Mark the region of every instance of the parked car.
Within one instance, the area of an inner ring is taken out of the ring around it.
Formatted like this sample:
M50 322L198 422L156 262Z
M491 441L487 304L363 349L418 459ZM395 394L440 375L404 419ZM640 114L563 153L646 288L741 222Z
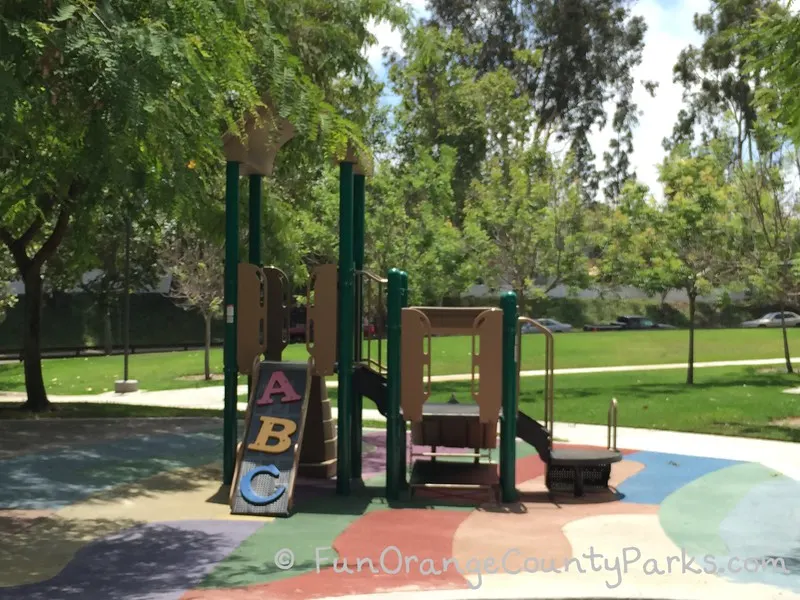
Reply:
M570 332L574 329L572 325L559 322L553 319L546 318L534 319L542 325L548 328L552 333ZM524 323L521 329L522 333L539 333L539 330L529 323Z
M602 324L584 325L583 331L613 331L636 330L671 329L675 329L674 326L654 322L649 318L641 316L632 316L618 316L615 322L607 324Z
M774 312L772 313L768 313L758 319L743 322L741 326L745 328L756 328L777 327L781 327L781 312ZM800 327L800 315L793 312L785 312L784 310L783 314L786 326L789 327Z

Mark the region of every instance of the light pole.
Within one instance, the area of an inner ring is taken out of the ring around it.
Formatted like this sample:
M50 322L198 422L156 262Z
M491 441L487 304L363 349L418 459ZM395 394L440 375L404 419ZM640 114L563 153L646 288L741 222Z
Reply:
M131 230L131 222L130 211L126 209L125 224L125 245L124 268L123 278L124 282L123 315L124 375L123 380L119 380L115 382L115 392L122 394L138 391L138 381L129 379L130 328L130 252Z

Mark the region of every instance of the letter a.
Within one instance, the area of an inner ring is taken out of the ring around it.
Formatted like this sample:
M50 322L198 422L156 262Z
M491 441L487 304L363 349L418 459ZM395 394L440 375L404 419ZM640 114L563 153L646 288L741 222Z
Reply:
M283 394L282 403L292 402L301 400L301 398L294 389L284 373L280 370L272 374L268 383L261 397L256 403L258 405L268 405L273 403L272 396L274 395Z
M260 416L261 425L254 442L248 445L248 449L258 451L274 454L279 454L284 452L291 447L291 436L297 431L297 424L291 420L279 418ZM272 445L268 445L269 439L274 439L278 442ZM283 429L275 430L276 425L280 425Z

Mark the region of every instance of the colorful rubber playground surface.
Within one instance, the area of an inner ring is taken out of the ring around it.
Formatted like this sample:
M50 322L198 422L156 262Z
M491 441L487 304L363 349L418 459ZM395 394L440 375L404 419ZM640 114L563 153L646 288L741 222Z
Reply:
M314 599L347 595L421 597L421 591L438 590L447 598L557 597L664 598L800 598L800 481L758 463L629 449L611 473L615 492L576 499L545 494L543 464L530 446L519 443L516 478L522 501L509 506L483 505L475 498L420 494L416 499L389 507L383 497L384 433L364 432L364 486L349 498L337 497L328 482L300 481L295 492L297 514L287 519L230 516L226 491L220 489L221 422L214 420L151 420L0 423L0 600L163 600Z

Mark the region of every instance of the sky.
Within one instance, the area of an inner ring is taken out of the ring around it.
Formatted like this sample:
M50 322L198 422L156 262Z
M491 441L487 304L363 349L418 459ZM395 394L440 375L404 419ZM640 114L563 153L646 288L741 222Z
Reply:
M633 74L637 85L634 98L641 112L639 125L634 132L634 153L630 159L639 179L648 185L658 200L662 197L658 176L657 165L665 158L661 143L671 132L682 103L682 88L672 82L672 68L681 50L690 44L699 45L702 40L693 28L693 17L695 13L708 11L710 0L636 0L631 10L634 15L644 17L647 25L642 61ZM382 78L387 71L382 63L382 51L385 46L397 52L402 52L401 34L384 23L371 23L371 29L378 42L366 51L372 66ZM602 130L595 129L590 137L598 168L602 168L602 156L607 147L612 133L609 126ZM425 0L412 0L409 4L417 17L427 15ZM640 83L642 79L659 82L655 98L651 98ZM385 101L392 102L393 98L389 93Z

